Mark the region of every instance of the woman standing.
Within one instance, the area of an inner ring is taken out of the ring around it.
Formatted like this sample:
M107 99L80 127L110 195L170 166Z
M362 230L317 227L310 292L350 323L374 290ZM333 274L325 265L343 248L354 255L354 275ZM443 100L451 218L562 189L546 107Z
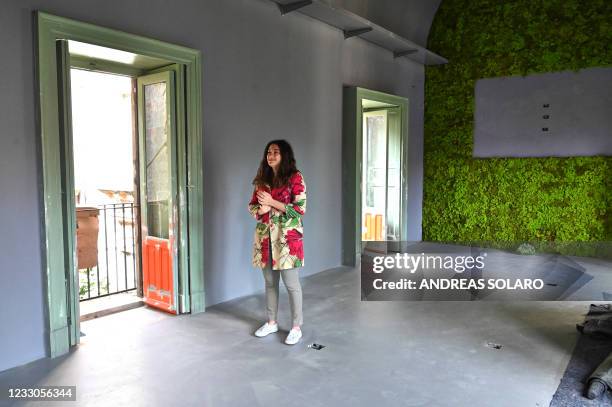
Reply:
M279 292L279 280L281 276L287 289L289 296L293 325L284 343L293 345L302 338L301 326L303 322L302 309L302 292L297 269L304 266L302 217L306 209L306 187L302 174L297 170L293 150L286 140L273 140L267 144L256 176L253 182L255 188L249 206L249 211L257 221L252 262L255 267L261 268L264 276L268 321L255 332L256 336L263 337L278 330L277 315Z

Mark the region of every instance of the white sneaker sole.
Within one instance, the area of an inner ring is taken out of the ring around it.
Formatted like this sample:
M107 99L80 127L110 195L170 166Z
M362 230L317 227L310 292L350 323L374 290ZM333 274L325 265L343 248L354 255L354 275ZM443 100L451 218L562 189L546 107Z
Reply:
M256 331L254 335L257 337L264 337L272 333L278 332L278 327L275 328L277 329L270 331L269 331L266 333L259 333Z
M287 339L285 340L285 344L292 345L297 344L300 340L302 337L302 335L300 335L295 342L289 341Z

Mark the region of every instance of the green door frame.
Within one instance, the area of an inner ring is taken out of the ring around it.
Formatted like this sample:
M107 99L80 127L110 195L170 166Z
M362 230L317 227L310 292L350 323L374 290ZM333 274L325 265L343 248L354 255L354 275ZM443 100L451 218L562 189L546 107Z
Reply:
M74 179L72 173L72 162L65 163L65 157L71 159L70 148L70 138L59 97L67 97L66 65L56 43L61 40L73 40L168 60L183 67L185 82L178 85L185 87L185 148L178 155L179 166L178 185L180 219L184 222L183 229L188 233L180 240L181 250L180 264L188 265L189 291L189 308L191 313L205 312L203 259L202 254L203 216L202 134L201 108L202 104L201 87L202 64L200 51L155 40L64 18L37 11L35 17L37 32L37 62L39 125L44 214L42 220L44 235L44 254L45 288L47 312L46 329L48 340L48 356L53 357L68 353L71 343L78 342L79 334L70 331L77 325L68 320L72 304L69 297L76 287L70 285L69 272L76 257L76 248L74 240L75 223L70 211L74 206Z
M343 87L343 127L342 150L342 192L343 200L342 204L343 212L342 239L342 264L353 267L357 264L361 249L361 185L363 122L363 113L362 100L367 99L399 107L401 122L400 126L401 138L401 180L400 231L401 239L405 241L407 234L407 197L408 175L407 171L408 145L408 99L393 95L358 87Z

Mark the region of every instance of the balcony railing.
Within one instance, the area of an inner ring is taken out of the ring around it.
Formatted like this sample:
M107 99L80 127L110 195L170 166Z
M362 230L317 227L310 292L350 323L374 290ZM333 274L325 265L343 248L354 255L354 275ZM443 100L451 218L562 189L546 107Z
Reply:
M124 292L135 290L137 286L137 274L138 269L136 253L137 248L136 235L137 220L136 215L137 206L133 203L118 203L96 206L99 210L98 220L99 224L98 241L98 256L97 266L79 270L79 288L80 300L84 301Z

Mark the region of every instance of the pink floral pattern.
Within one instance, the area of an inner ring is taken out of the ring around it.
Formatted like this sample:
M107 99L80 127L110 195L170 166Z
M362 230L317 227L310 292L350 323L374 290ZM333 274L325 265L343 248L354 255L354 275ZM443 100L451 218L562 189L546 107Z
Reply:
M303 229L302 218L306 210L306 186L301 172L297 172L290 177L289 185L279 188L272 188L268 186L263 189L270 193L274 199L285 204L285 213L273 208L264 215L257 215L260 206L257 200L257 187L253 192L248 208L250 213L257 221L255 233L252 262L255 267L263 268L269 263L269 244L272 249L272 266L274 270L280 270L303 267L304 263L303 238Z
M262 262L267 264L269 255L269 251L270 241L269 237L266 237L262 239L261 244L261 252Z

